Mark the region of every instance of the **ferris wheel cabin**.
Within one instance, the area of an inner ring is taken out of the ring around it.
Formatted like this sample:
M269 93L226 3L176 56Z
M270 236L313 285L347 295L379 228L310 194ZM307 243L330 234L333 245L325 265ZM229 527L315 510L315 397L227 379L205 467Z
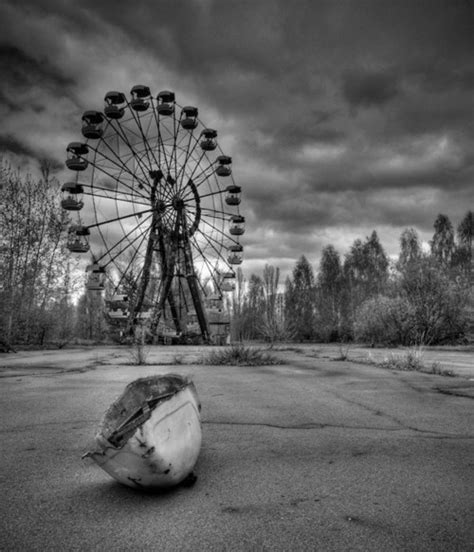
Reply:
M151 95L150 88L144 85L135 85L131 90L132 99L130 102L130 107L134 110L138 112L142 112L147 110L150 104L149 100Z
M108 318L113 322L127 322L129 315L129 302L128 295L120 293L117 293L112 296L110 300L106 300L106 310Z
M84 205L82 198L83 194L83 186L74 182L68 182L62 185L61 192L62 197L61 202L61 207L68 211L78 211L82 209Z
M236 185L231 185L226 188L226 194L225 201L227 205L235 206L240 204L241 200L241 187Z
M245 219L243 216L239 215L232 215L230 218L230 222L229 233L232 235L240 235L244 234L245 230Z
M105 102L104 113L109 119L113 119L117 120L122 118L124 114L124 109L126 102L125 95L121 92L114 91L110 91L105 95L104 102Z
M89 153L89 149L87 145L79 142L73 142L68 145L66 149L67 153L66 165L68 169L75 171L82 171L86 169L88 165L88 160L84 157Z
M101 266L97 263L92 263L91 265L87 266L86 270L87 276L86 289L89 291L101 291L105 289L105 283L106 273L105 268Z
M175 109L175 93L168 91L162 91L157 95L157 99L158 103L157 108L159 115L164 116L169 116L173 114Z
M235 283L235 272L231 271L227 272L226 272L221 275L221 280L220 289L224 292L230 292L234 290L236 286Z
M198 125L198 119L197 121L198 113L198 108L191 106L183 107L181 115L181 125L184 129L189 130L194 130Z
M103 134L103 127L104 119L103 115L98 111L94 111L90 110L83 113L82 120L83 123L82 128L82 133L84 137L95 140L99 139Z
M217 134L217 130L207 128L202 131L201 135L202 141L201 139L200 145L203 151L211 151L215 150L217 146L217 140L216 142Z
M222 155L217 158L216 162L218 163L218 166L216 170L216 174L219 176L223 177L230 176L230 175L232 171L230 164L231 166L232 161L231 157L224 155Z
M228 250L229 254L227 258L229 264L233 265L237 265L242 263L243 257L243 246L240 244L236 243L229 246Z
M74 225L69 228L67 241L66 245L69 250L74 253L84 253L88 252L90 247L88 237L90 234L89 230L86 226L78 225Z

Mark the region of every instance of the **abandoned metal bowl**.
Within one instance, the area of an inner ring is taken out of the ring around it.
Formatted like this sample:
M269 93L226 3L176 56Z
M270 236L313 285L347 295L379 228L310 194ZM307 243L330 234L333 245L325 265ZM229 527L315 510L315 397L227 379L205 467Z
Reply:
M90 457L105 471L119 482L134 488L160 489L174 486L182 482L191 474L199 455L202 438L200 412L201 406L194 384L190 379L175 373L138 379L128 384L123 393L107 410L100 424L96 437L98 450L86 453L83 457Z

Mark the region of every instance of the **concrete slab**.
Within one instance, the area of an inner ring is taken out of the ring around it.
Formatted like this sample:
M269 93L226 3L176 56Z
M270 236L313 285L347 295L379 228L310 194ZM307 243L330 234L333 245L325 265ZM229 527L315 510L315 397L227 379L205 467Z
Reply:
M201 353L198 349L152 350L153 366L127 366L116 350L100 351L99 363L72 352L29 359L35 365L30 375L20 361L20 372L3 373L0 395L2 448L0 550L81 551L85 550L236 551L263 550L273 551L412 550L430 552L473 549L474 417L472 398L439 391L461 379L416 373L385 370L369 365L282 351L283 365L257 367L207 366L193 362ZM203 445L195 471L198 478L193 488L178 487L167 493L145 494L122 486L81 455L88 450L104 410L129 382L139 377L173 371L193 378L202 403ZM46 361L58 371L41 372L40 366Z

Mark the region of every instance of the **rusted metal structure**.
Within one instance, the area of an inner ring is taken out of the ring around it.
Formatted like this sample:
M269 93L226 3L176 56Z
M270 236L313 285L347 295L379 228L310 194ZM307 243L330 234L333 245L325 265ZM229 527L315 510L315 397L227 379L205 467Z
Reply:
M245 229L245 218L240 214L241 188L234 183L231 157L223 153L218 143L218 132L203 125L194 106L179 107L173 92L166 90L153 95L147 85L132 86L129 99L123 92L111 91L105 95L103 111L89 110L82 115L83 142L72 142L67 147L67 167L76 177L63 185L61 206L77 218L69 232L67 246L74 253L93 253L86 286L92 291L105 290L110 316L130 334L137 324L147 324L150 336L157 336L164 320L173 327L177 336L187 336L189 320L197 321L200 338L207 343L213 340L208 314L209 293L222 295L233 290L233 266L242 263L243 251L240 239ZM127 296L127 309L114 309L114 296Z

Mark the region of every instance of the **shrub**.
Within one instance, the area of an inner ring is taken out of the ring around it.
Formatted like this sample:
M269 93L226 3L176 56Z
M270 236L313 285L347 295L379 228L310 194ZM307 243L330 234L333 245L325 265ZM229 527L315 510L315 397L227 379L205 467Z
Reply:
M431 374L454 377L455 373L451 370L443 369L438 362L434 362L430 365L426 366L424 361L422 348L419 347L413 348L401 354L392 353L379 362L374 363L384 368L403 371L418 371Z
M227 348L213 350L202 359L202 364L213 365L228 365L249 366L272 365L281 364L280 360L261 348L244 347L241 343Z
M468 326L468 317L466 308L468 303L468 290L462 281L450 279L450 273L444 268L429 258L418 261L403 272L400 284L400 291L412 307L415 325L414 330L416 343L431 344L451 342L455 342L464 336Z
M414 344L416 340L415 327L416 329L415 310L405 298L399 297L391 298L383 296L376 296L363 303L357 312L354 330L356 339L374 344L381 344L392 345L396 344L409 345Z
M383 359L379 364L380 366L385 368L406 371L421 371L424 369L423 356L422 351L418 349L412 349L402 354L392 353Z

